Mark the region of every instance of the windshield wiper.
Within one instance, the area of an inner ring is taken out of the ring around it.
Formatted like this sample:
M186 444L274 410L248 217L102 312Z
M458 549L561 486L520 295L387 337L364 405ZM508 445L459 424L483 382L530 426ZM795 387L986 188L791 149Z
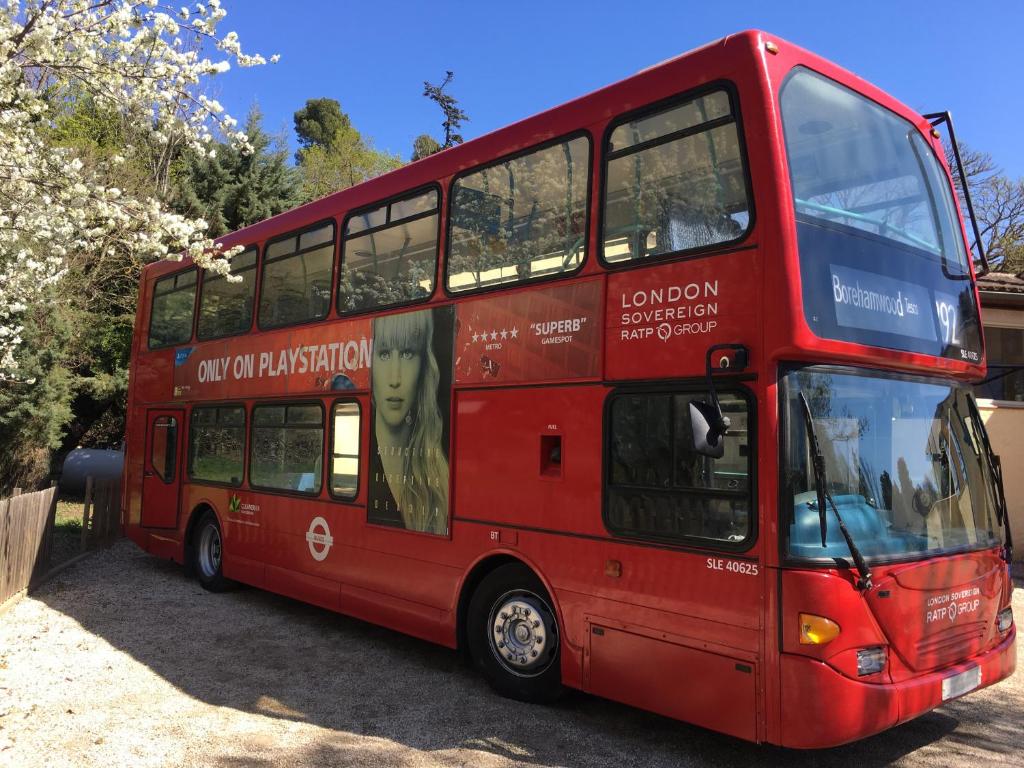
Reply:
M995 502L997 523L1004 528L1004 549L1003 556L1006 563L1011 563L1013 546L1009 517L1006 505L1000 459L993 451L985 425L973 397L968 397L967 401L971 417L975 425L975 431L981 438L982 447L993 481L993 498Z
M813 424L813 419L807 399L803 392L799 393L811 454L817 498L822 547L826 547L827 525L826 499L831 505L842 534L849 549L860 577L855 584L858 589L866 592L872 585L872 574L848 530L838 509L827 487L825 463Z

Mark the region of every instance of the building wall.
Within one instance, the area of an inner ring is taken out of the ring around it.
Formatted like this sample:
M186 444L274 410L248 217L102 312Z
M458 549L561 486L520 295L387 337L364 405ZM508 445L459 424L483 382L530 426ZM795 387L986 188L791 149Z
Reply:
M1000 456L1003 470L1004 486L1012 531L1017 544L1014 554L1014 561L1024 561L1024 437L1024 403L978 399L978 406L987 429L994 452Z
M1002 307L982 306L982 322L983 326L995 326L1009 328L1024 328L1024 306L1019 308L1011 307Z

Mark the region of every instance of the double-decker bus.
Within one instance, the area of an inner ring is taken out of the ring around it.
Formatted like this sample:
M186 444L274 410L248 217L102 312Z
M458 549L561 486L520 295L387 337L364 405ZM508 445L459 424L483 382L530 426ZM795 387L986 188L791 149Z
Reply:
M133 341L124 494L126 533L146 551L184 564L212 591L240 581L462 650L502 695L548 701L568 686L750 740L804 748L837 745L881 731L1012 674L1015 664L1009 532L999 473L968 386L986 374L973 261L938 130L932 122L845 70L764 32L746 32L717 41L581 98L227 236L223 246L242 246L229 281L182 261L145 268Z

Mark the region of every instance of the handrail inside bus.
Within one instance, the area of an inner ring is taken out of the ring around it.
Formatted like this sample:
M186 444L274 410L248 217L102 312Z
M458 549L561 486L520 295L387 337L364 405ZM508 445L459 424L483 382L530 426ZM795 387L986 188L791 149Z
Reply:
M934 245L908 232L904 229L853 211L832 206L812 202L802 198L795 198L795 203L811 210L857 220L879 228L881 232L892 232L916 245L937 255L941 255L941 250Z

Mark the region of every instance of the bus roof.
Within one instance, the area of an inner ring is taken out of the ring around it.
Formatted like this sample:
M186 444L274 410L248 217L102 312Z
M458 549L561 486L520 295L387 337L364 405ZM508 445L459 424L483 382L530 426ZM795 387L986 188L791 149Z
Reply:
M924 129L928 126L921 115L863 79L817 55L761 30L751 29L726 36L646 68L623 79L387 173L294 208L215 239L226 248L238 245L248 246L305 227L446 178L610 118L680 92L717 80L727 80L738 62L764 56L763 42L770 40L778 45L786 59L795 59L851 87ZM180 260L162 259L144 267L144 275L159 276L191 264L191 257ZM769 83L774 90L782 83Z

